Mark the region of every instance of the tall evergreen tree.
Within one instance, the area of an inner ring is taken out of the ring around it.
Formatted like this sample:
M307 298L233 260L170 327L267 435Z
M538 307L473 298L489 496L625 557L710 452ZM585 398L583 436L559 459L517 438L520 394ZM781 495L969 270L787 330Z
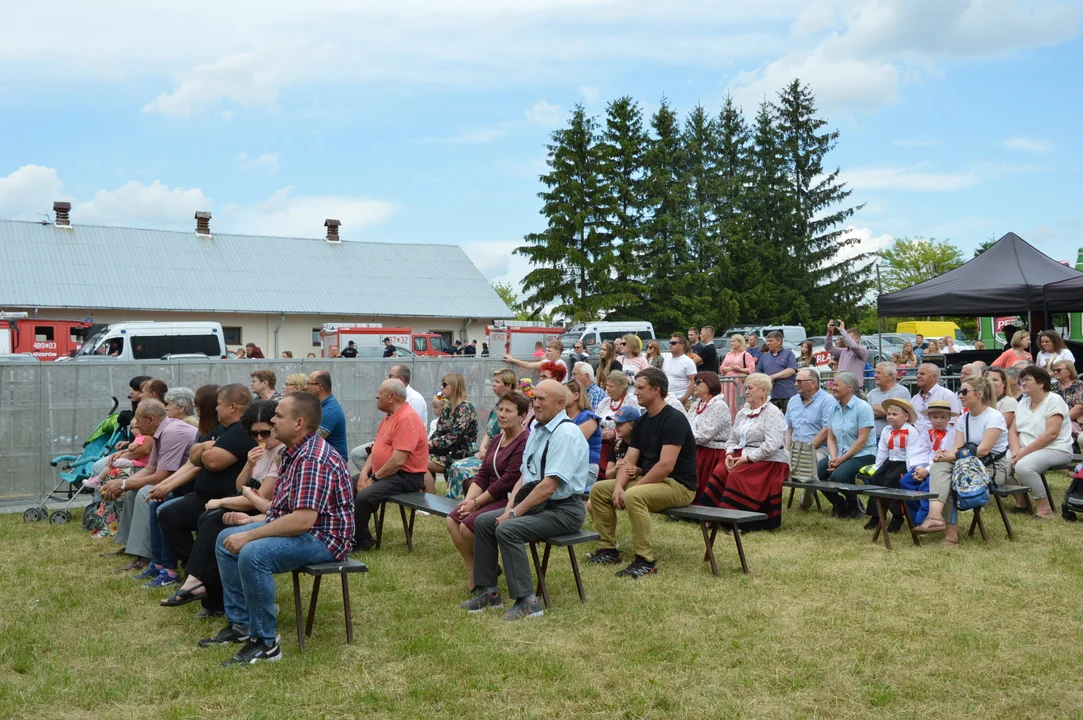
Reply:
M874 260L868 253L861 253L842 263L837 258L841 250L857 243L857 238L845 236L845 222L864 205L849 208L843 205L852 193L838 180L840 169L825 172L824 159L837 143L839 131L824 131L826 121L816 116L815 98L810 88L796 79L779 93L774 109L778 117L778 127L786 169L787 191L793 202L793 236L791 244L794 256L805 270L801 286L811 305L817 322L849 312L861 302L871 287L870 269Z
M717 138L718 162L714 212L718 228L718 249L717 280L713 289L712 320L721 326L727 327L737 322L741 311L738 295L740 281L732 258L744 255L743 249L748 243L748 225L745 214L744 201L750 178L750 134L742 112L731 96L727 95L715 124Z
M525 235L525 244L513 251L528 258L533 268L524 280L523 289L528 295L523 305L536 309L556 302L553 313L579 320L595 319L605 310L606 300L603 285L614 263L614 252L605 228L607 188L601 149L597 141L597 121L587 116L581 103L573 110L568 127L552 132L552 143L547 146L549 172L539 178L547 189L538 195L543 201L541 212L547 219L547 228L542 232Z
M634 319L634 308L643 304L647 297L647 288L641 258L644 252L642 229L644 209L643 167L648 137L643 125L643 115L639 104L631 97L625 96L609 103L600 142L600 151L604 162L607 214L602 223L614 247L615 256L613 270L608 278L606 295L610 317L614 319Z

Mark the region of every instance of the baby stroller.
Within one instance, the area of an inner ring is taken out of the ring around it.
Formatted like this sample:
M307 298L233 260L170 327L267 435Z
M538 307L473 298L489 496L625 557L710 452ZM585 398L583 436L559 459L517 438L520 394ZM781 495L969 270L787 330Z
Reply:
M1067 521L1073 522L1077 520L1077 513L1083 513L1083 463L1075 468L1074 472L1069 474L1070 484L1065 494L1062 506L1062 517Z
M91 477L94 464L99 460L113 453L118 442L131 439L129 428L133 418L132 411L115 412L120 402L113 396L113 408L85 441L80 455L60 455L50 460L50 465L60 468L59 476L60 481L52 491L46 495L40 507L32 507L23 513L24 522L38 522L48 517L52 524L68 523L71 519L70 507L84 490L82 482ZM67 501L63 508L49 513L45 503L52 500L63 501L66 495ZM67 491L60 490L67 484Z

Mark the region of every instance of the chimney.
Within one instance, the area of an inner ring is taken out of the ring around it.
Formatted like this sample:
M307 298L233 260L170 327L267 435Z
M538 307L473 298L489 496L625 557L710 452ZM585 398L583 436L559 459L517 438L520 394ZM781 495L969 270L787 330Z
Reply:
M60 226L70 227L70 217L71 203L58 201L53 203L53 207L55 218L55 225Z
M341 242L339 235L339 229L341 222L336 219L328 219L324 222L327 229L326 241L330 243L337 243Z
M211 234L209 224L212 217L211 213L207 211L197 211L194 216L196 220L196 234L201 235L210 236Z

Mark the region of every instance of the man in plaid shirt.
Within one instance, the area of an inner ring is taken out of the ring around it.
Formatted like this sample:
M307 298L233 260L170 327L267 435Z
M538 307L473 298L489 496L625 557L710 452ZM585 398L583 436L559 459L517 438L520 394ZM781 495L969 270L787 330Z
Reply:
M345 559L351 548L354 532L353 483L343 457L316 433L323 415L318 397L305 391L286 395L276 408L273 433L285 447L273 498L264 521L225 529L219 536L216 549L224 593L227 626L214 637L199 641L200 647L230 643L247 643L234 657L221 663L225 666L279 660L282 656L278 641L274 575L306 565Z

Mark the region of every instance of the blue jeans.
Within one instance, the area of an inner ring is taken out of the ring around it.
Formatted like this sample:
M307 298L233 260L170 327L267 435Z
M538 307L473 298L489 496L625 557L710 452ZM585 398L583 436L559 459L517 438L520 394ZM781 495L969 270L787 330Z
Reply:
M846 484L854 484L859 470L864 466L875 463L876 458L875 454L856 456L844 462L833 471L829 473L827 469L828 458L821 459L818 464L818 473L820 481L828 481ZM830 492L823 493L837 510L848 512L857 512L860 508L858 495Z
M152 554L152 562L161 567L176 570L178 564L177 559L168 542L163 538L158 520L158 512L161 508L174 502L180 498L172 497L162 502L153 501L149 502L150 512L150 534Z
M289 537L270 537L248 542L237 555L225 549L223 542L230 535L255 529L267 523L259 522L227 528L220 533L216 545L216 552L223 589L224 605L227 619L231 624L247 629L249 637L272 644L277 636L277 618L274 610L275 592L274 574L293 570L305 564L328 562L336 559L323 543L310 533Z

